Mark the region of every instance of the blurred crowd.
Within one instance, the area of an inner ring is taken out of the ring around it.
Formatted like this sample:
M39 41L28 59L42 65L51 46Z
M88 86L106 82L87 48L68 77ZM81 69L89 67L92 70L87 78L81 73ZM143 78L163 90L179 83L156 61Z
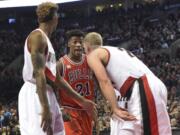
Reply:
M5 103L5 104L0 103L0 134L3 135L20 135L19 130L18 116L17 111L17 102L13 101L15 102L8 103L10 104Z
M140 8L139 10L126 12L121 9L115 9L111 8L101 11L93 11L87 16L79 15L79 17L73 14L72 19L66 18L61 18L60 24L51 39L58 58L67 52L66 41L64 34L68 29L75 28L81 29L85 32L96 31L102 34L104 40L104 44L106 44L119 47L124 44L144 62L166 85L168 92L168 96L167 107L171 121L172 128L180 128L180 58L172 59L168 53L161 52L161 50L168 52L173 42L180 38L180 13L178 9L175 12L162 10L156 7L151 10L147 8L144 9ZM23 82L21 73L22 67L14 69L13 67L21 64L19 60L23 53L23 49L25 38L31 30L37 26L36 22L26 23L27 19L21 18L20 24L14 24L10 27L0 31L0 51L1 49L0 58L0 91L2 96L0 98L0 134L15 135L19 134L18 131L17 100L18 92ZM110 124L110 120L109 116L111 115L110 108L99 92L97 92L97 101L99 113L98 124L99 132L109 131ZM14 96L16 100L10 103L4 99L14 99Z

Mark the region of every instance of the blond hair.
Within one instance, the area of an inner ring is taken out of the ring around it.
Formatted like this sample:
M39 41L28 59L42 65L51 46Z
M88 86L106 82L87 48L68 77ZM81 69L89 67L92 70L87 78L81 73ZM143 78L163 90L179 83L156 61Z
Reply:
M58 11L58 5L54 3L50 2L45 2L39 5L38 6L36 10L36 12L38 19L39 23L46 22L50 20L52 20L52 19L54 15L54 13Z
M103 43L102 37L99 33L95 32L91 32L87 34L84 39L84 42L88 42L89 43L93 46L101 46Z

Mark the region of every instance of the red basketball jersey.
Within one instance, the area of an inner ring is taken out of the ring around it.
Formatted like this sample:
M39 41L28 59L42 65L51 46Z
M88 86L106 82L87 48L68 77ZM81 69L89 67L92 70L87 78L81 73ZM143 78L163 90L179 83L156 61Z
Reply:
M78 63L71 60L70 59L67 55L66 55L61 58L60 59L60 60L63 64L63 71L62 75L65 80L69 83L74 90L83 96L87 99L93 100L94 98L94 89L93 74L89 67L88 68L87 59L85 55L82 56L82 58L81 62L78 62ZM70 98L66 93L66 91L61 89L60 91L59 89L60 101L61 105L64 106L69 106L75 108L81 108L74 99Z

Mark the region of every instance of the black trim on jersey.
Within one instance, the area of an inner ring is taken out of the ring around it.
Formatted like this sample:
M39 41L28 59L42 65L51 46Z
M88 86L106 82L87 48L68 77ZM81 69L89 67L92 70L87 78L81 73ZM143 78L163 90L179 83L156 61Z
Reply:
M150 120L149 115L150 117L149 113L150 113L148 109L148 105L146 96L143 83L143 81L140 77L140 79L138 79L139 85L139 89L141 104L142 112L143 126L144 135L151 135L151 131Z

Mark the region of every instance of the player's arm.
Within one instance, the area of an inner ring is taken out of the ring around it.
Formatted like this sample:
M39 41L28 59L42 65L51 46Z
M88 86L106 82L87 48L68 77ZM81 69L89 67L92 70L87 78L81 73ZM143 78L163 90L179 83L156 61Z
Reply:
M102 58L102 56L98 54L99 52L99 50L96 50L90 54L89 55L87 61L88 59L88 64L89 66L93 71L99 84L101 91L107 100L110 101L110 102L112 109L117 108L118 105L117 104L115 94L113 90L113 87L109 78L110 77L108 77L103 64L101 60Z
M56 62L56 73L58 74L55 76L59 75L62 76L62 72L63 72L63 64L61 60L59 60ZM59 88L57 86L56 82L55 83L53 82L55 87L55 91L54 92L56 93L56 96L59 104L60 106L61 107L61 104L60 104L60 95L59 95ZM57 66L57 65L59 65ZM61 108L61 109L63 109Z
M46 93L46 79L44 71L45 71L45 50L47 46L46 42L41 33L39 32L33 32L29 37L28 42L29 48L30 48L32 64L33 64L33 77L34 77L36 81L37 93L39 97L40 102L42 109L42 120L41 127L44 129L42 130L49 132L47 131L51 128L48 127L51 125L51 115L50 113L48 101Z
M102 93L105 97L110 103L112 109L114 113L123 119L129 120L133 120L134 118L135 117L129 114L129 113L124 111L120 109L119 110L118 104L116 100L116 98L113 86L111 82L111 81L108 76L104 65L106 60L107 63L108 55L108 54L106 50L104 49L97 49L91 53L87 58L89 67L92 69L99 83L100 88ZM125 115L126 114L128 115Z
M62 58L58 60L57 63L57 69L56 67L58 75L62 76L63 74L63 65Z
M59 92L58 91L54 91L58 94L56 94L59 104L60 107L62 112L63 121L66 122L71 120L71 115L65 111L63 107L61 107L60 98ZM57 61L57 72L61 77L63 74L63 64L61 59Z

